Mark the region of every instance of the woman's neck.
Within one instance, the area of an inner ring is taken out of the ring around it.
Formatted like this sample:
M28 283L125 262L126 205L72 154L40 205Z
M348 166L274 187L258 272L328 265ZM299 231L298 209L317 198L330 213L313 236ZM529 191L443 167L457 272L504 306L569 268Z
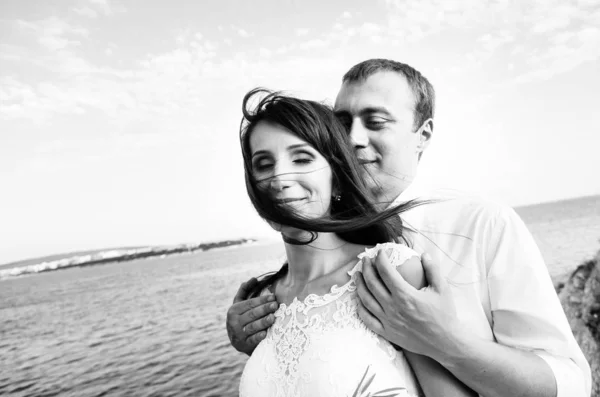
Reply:
M317 238L312 243L305 245L298 245L285 243L285 246L289 268L285 283L289 286L304 286L315 280L333 272L349 262L348 261L355 256L357 250L356 245L346 242L334 233L319 233Z

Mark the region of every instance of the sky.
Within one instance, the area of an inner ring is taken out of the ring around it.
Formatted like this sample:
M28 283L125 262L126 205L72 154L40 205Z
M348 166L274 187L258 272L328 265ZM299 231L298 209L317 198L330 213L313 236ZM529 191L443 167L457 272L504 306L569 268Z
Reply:
M345 70L367 58L389 58L410 64L422 72L437 89L437 106L433 139L420 164L420 177L435 184L473 191L514 206L600 193L600 3L596 0L521 0L315 1L142 0L121 1L97 0L0 1L0 263L63 252L110 247L214 241L228 238L276 236L254 212L246 196L238 137L243 94L260 85L333 104Z

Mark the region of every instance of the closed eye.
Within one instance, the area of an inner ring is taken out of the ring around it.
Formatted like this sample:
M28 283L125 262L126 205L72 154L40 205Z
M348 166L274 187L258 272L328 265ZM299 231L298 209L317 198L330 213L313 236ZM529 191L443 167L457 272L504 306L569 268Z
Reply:
M390 120L380 117L367 117L364 121L365 127L371 129L381 129L385 127L385 126L389 121Z
M273 165L271 164L260 164L253 167L256 171L265 171L271 168L272 168Z
M252 162L252 166L253 170L258 171L265 171L273 167L273 163L272 161L268 159L263 157L264 158L257 158Z
M303 149L298 149L293 151L291 154L293 163L302 165L312 163L315 159L315 157L313 153L305 148L301 148Z
M302 159L298 159L294 160L294 163L299 164L308 164L313 162L313 159L307 158L300 158Z

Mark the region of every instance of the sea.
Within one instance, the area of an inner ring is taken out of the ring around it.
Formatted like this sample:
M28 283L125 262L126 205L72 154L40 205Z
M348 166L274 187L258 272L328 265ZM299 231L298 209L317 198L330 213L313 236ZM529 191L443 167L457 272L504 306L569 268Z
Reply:
M240 283L252 277L278 268L284 259L281 243L259 242L253 244L186 254L85 267L76 267L0 279L0 396L189 396L237 396L238 382L247 357L230 347L225 328L226 312ZM539 245L551 275L556 280L567 274L583 261L594 257L600 248L600 195L576 199L517 208Z

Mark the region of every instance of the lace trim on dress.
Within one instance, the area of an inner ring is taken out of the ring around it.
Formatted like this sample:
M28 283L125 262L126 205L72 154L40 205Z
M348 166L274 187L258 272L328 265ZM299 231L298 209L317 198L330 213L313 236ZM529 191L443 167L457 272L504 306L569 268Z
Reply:
M365 249L365 251L357 256L360 260L354 268L347 273L352 276L357 272L362 271L362 259L367 258L374 259L381 250L387 254L391 264L396 268L404 263L413 256L420 257L419 254L408 246L389 242L391 243L384 243L378 244L374 247Z
M335 285L331 287L330 292L324 295L310 294L301 301L297 297L288 305L282 303L278 310L274 313L276 320L272 327L267 332L266 342L274 345L278 365L270 367L263 382L267 382L267 377L273 380L277 387L277 396L290 396L303 395L302 390L303 384L310 381L311 374L299 368L300 357L307 351L315 340L325 333L337 328L348 328L358 330L372 343L376 345L380 343L378 336L366 327L357 314L357 296L351 293L356 290L355 277L356 272L362 270L362 259L366 257L374 258L380 250L384 250L390 258L390 262L396 267L402 265L408 258L419 255L408 247L393 243L385 243L366 250L358 256L359 261L352 270L348 272L350 280L342 286ZM392 345L387 344L385 349L388 360L394 360L397 354ZM320 352L319 361L327 360L327 351ZM405 389L398 395L409 396Z
M296 298L289 306L281 304L279 309L274 313L276 320L267 334L267 340L274 344L278 365L270 374L282 388L276 395L287 396L302 395L297 388L311 376L307 373L300 371L299 366L300 357L307 351L312 344L313 340L333 328L346 327L363 330L370 338L377 342L377 336L368 330L356 314L356 301L352 295L341 296L352 289L353 279L333 293L324 296L312 295L301 301Z

